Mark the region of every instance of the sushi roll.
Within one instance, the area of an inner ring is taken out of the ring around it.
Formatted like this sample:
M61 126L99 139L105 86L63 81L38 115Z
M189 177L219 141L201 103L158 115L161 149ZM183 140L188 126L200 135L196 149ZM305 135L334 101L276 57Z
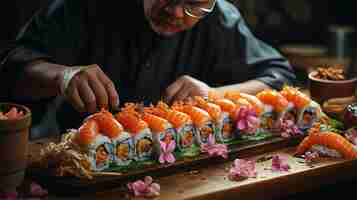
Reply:
M165 119L169 121L171 123L175 130L176 134L176 142L178 149L182 152L188 151L194 147L195 143L196 132L192 122L191 118L188 114L175 110L171 109L168 105L161 101L160 100L154 108L153 106L149 109L147 109L147 112L151 112L150 113Z
M80 145L83 152L86 152L90 160L93 171L101 171L108 168L110 163L112 160L113 151L112 148L112 139L120 135L123 130L123 128L119 122L115 120L114 116L109 112L103 109L101 111L93 114L83 120L83 125L79 128L78 135L76 138L76 140Z
M176 148L176 140L177 135L175 130L173 126L165 119L155 115L145 112L144 111L142 119L148 124L150 129L151 129L153 136L154 144L154 148L157 158L161 155L162 151L161 147L160 142L163 142L167 144L174 142Z
M111 149L110 147L111 143L110 139L106 136L99 133L99 127L98 123L94 120L89 120L84 122L82 126L80 127L76 136L75 141L81 147L81 151L87 155L90 162L92 171L102 171L108 168L111 161Z
M231 120L229 112L223 112L220 106L211 102L208 101L210 100L206 100L202 97L196 96L195 98L194 96L195 104L196 106L208 112L212 119L214 128L214 135L216 139L221 142L227 142L231 141L235 139L234 135L232 131L232 120ZM232 102L233 106L235 107L234 103ZM221 101L221 103L225 103L223 102Z
M191 105L190 103L186 104L183 102L176 102L172 105L172 109L175 110L188 114L191 118L196 132L196 142L199 146L200 145L208 143L208 139L211 134L214 135L214 124L208 112L198 107Z
M311 99L310 103L301 109L298 115L298 120L297 124L300 130L301 129L302 131L306 131L312 127L315 122L319 121L324 114L323 113L319 104L316 102L312 100Z
M313 101L306 95L297 89L292 87L287 86L283 88L283 90L279 92L289 101L289 104L287 112L284 117L284 119L295 121L293 122L298 125L299 129L303 130L304 131L312 127L313 124L319 120L321 116L321 111L320 105Z
M256 95L259 100L264 104L264 108L263 112L260 117L260 128L261 128L266 131L275 132L278 130L280 130L281 122L288 109L289 103L285 97L283 96L278 92L274 90L265 90L261 92L260 92Z
M238 92L229 92L225 93L225 98L232 100L236 105L236 110L234 118L234 122L236 126L236 129L235 133L238 137L243 135L246 134L256 134L259 129L260 129L260 119L262 112L263 114L264 107L263 103L256 97L252 95L247 94Z
M224 96L225 99L228 99L232 101L238 105L239 106L246 106L250 105L255 111L258 116L259 116L263 113L264 109L264 105L263 104L256 96L244 93L232 91L228 92L226 92Z
M218 134L216 135L216 139L221 142L228 142L236 138L234 132L235 132L234 127L234 122L236 117L237 107L235 103L228 99L215 99L217 100L213 100L213 103L221 107L223 118L222 116L222 121L220 126L218 126L219 130L218 129Z
M129 134L123 130L123 126L119 123L111 113L105 110L102 110L99 112L91 115L83 121L93 120L97 122L99 127L99 132L108 137L111 141L110 147L111 151L111 155L113 163L119 166L125 166L129 164L133 160L134 154L134 148Z
M131 138L131 136L128 132L124 131L122 131L118 136L112 139L113 160L113 163L117 165L118 166L126 166L128 165L134 160L135 156L135 147Z
M131 137L135 151L135 155L134 157L136 161L142 161L151 160L153 157L153 139L151 131L147 123L143 120L141 118L140 114L136 110L136 105L131 103L126 103L124 107L115 116L115 117L131 135Z

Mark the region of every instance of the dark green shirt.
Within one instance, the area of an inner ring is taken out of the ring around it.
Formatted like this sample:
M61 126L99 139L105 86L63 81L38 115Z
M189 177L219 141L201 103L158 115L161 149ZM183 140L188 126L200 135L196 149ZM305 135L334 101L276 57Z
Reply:
M248 28L236 7L224 0L218 0L214 12L202 20L193 28L170 37L161 37L153 31L144 15L143 8L137 1L121 1L114 5L113 1L83 0L56 0L48 6L39 11L29 22L20 34L14 48L3 61L5 68L22 66L26 63L35 59L44 58L57 63L68 65L75 65L98 64L116 85L122 103L129 101L141 101L154 102L160 99L166 87L182 75L190 75L212 86L238 83L252 79L257 79L276 89L281 88L284 83L292 83L295 77L286 59L270 46L255 37ZM68 109L63 109L66 123L65 128L77 128L81 119L68 104L63 104Z

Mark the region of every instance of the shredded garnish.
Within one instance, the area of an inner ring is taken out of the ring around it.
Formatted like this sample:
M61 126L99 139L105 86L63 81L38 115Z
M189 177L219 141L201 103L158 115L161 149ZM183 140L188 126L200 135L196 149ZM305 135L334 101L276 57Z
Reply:
M91 179L93 178L91 174L91 167L89 159L85 154L81 153L80 147L74 142L74 138L75 133L71 132L64 135L61 140L58 144L54 143L49 143L46 147L41 150L39 163L41 167L51 169L55 176L75 176L75 177Z

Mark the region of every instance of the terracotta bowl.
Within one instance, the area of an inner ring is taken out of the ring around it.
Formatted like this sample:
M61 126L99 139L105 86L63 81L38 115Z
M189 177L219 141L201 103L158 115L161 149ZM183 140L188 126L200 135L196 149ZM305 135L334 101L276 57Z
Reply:
M316 71L313 71L309 73L308 77L309 79L309 83L310 95L313 100L321 104L325 101L332 98L347 97L349 97L355 95L355 92L357 84L357 78L352 78L354 79L335 81L318 79L314 77L317 73Z
M22 183L27 163L28 143L29 131L31 124L31 111L26 107L21 105L10 103L0 103L0 107L1 111L6 112L11 108L15 107L24 113L24 116L18 119L11 120L5 119L0 119L0 185L0 191L12 191Z

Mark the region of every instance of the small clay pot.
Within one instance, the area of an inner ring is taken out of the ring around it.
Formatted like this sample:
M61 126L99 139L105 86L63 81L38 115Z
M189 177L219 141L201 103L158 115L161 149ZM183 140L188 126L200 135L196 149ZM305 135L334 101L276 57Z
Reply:
M312 99L320 104L324 104L322 103L327 100L332 98L347 97L354 96L356 88L357 80L357 78L346 80L337 80L339 81L331 80L324 80L316 78L314 77L317 73L317 71L313 71L308 74L309 81L310 95Z
M0 119L0 191L12 191L18 187L23 182L25 171L27 164L28 143L29 133L30 128L32 120L31 115L31 111L26 107L21 105L10 103L0 103L0 111L7 112L10 108L15 107L20 111L24 112L24 116L19 119L11 120L5 120Z

